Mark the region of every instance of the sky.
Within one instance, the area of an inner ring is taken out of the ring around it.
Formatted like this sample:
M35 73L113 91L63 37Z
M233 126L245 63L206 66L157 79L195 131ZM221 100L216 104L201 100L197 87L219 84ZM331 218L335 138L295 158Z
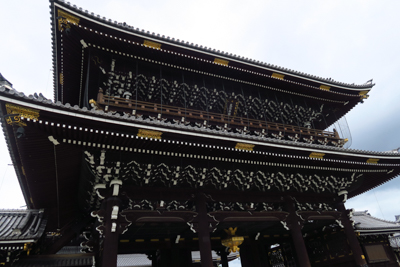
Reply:
M142 29L183 40L302 72L343 82L361 84L373 79L375 86L364 103L357 106L346 116L352 135L352 148L373 151L387 151L400 147L399 129L400 97L399 83L400 63L400 30L399 1L386 1L384 5L379 1L362 0L292 1L288 0L276 1L216 1L204 0L200 1L116 0L111 1L95 0L73 0L71 3L105 17ZM10 1L0 0L1 11L0 22L0 73L13 84L14 88L27 94L40 92L49 98L53 98L52 59L49 2L44 0L28 0ZM400 214L400 179L396 178L386 184L348 201L345 207L360 210L368 210L373 216L388 220L394 220L394 215ZM0 152L0 208L20 208L25 205L20 192L18 184L5 142L1 136Z

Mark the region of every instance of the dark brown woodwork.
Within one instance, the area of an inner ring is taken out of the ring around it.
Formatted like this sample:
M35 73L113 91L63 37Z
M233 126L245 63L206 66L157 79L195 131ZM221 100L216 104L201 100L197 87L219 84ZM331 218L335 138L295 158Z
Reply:
M198 193L196 197L196 206L198 213L198 218L196 230L198 234L199 242L199 246L201 261L201 267L213 267L213 263L211 249L212 251L210 236L210 230L211 230L209 225L206 204L206 196L202 193Z
M297 260L300 267L311 267L311 265L305 243L303 237L300 224L299 218L297 217L295 208L293 200L287 197L286 202L286 206L287 210L290 214L288 219L290 231L295 249L296 251Z
M337 203L337 210L342 213L341 220L348 241L352 251L353 251L353 256L357 266L368 266L364 255L351 222L348 216L348 212L345 208L343 201L342 203Z
M151 251L151 252L147 254L149 259L150 259L152 263L152 267L158 267L157 251L155 250L156 251Z
M182 248L178 247L177 249L177 253L176 255L179 266L180 267L191 267L192 265L192 259L191 250L188 248ZM175 257L175 254L173 254L173 257ZM178 266L178 265L174 265L174 266Z
M257 245L259 253L259 257L261 262L261 266L265 267L269 267L270 266L269 262L268 255L265 243L260 241L256 243L258 244Z
M261 253L263 253L259 251L259 245L257 241L253 239L249 239L253 257L254 267L263 267L262 259L261 258Z
M222 249L220 249L218 253L221 258L221 263L222 267L229 267L228 263L227 254L226 248Z
M196 194L197 189L193 188L180 188L146 187L141 187L125 184L124 185L124 191L127 196L132 199L157 199L162 196L163 200L187 200L191 199L193 194ZM206 188L202 190L206 194L211 196L214 201L219 201L224 202L224 201L247 202L260 202L283 203L282 196L289 194L284 192L271 192L267 194L265 192L253 191L238 191L207 189ZM294 192L290 192L291 195L296 198L299 202L318 203L322 202L327 203L333 202L335 195L328 193L322 195L315 193L306 193L308 194Z
M340 219L341 215L341 213L337 211L298 211L297 214L298 214L305 220L303 221L312 220L332 220L332 219L336 220Z
M72 223L66 226L65 229L61 229L61 234L62 232L60 239L48 246L44 252L43 251L43 255L55 254L66 245L75 237L79 235L84 228L88 225L93 218L89 217L85 217L82 221L74 223Z
M124 216L131 222L169 222L188 222L192 220L197 214L196 212L188 211L170 211L158 210L154 211L138 210L125 210L120 213Z
M161 250L160 251L159 259L158 263L158 267L168 267L172 266L172 257L171 248L166 248Z
M247 212L235 211L231 212L227 211L217 211L208 213L220 222L275 222L284 221L288 217L289 213L285 212L273 211L257 212L245 211Z
M242 267L259 267L259 265L256 265L254 259L255 261L251 246L250 245L248 242L248 240L244 240L246 241L240 246L240 259Z
M111 220L111 215L113 210L113 206L120 206L120 199L116 197L110 197L105 200L105 210L106 210L104 218L104 237L102 254L101 265L103 267L117 267L118 244L119 234L118 227L112 232L112 223L116 223L116 220Z
M135 116L146 114L157 117L158 114L162 114L162 118L167 118L179 120L184 117L186 121L202 122L207 121L207 125L217 125L222 127L226 124L230 125L230 127L250 127L250 128L258 131L265 130L269 133L289 135L297 135L308 138L312 136L321 139L327 138L328 141L336 141L343 140L336 132L332 132L316 129L312 129L291 125L287 125L278 123L233 116L205 111L184 108L140 101L104 95L101 88L97 98L97 103L103 110L106 109L108 111L115 109L117 111L123 111L131 114L134 109L135 111Z
M171 266L182 267L184 267L185 266L181 264L180 255L180 251L178 246L172 246L171 249Z

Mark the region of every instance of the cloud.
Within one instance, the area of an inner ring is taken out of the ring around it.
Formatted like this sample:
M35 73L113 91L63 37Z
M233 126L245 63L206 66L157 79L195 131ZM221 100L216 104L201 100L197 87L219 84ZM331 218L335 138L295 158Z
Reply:
M375 217L382 218L386 220L395 221L395 215L400 215L400 199L399 197L400 193L400 189L398 186L385 189L376 189L369 191L358 197L348 200L345 205L347 209L353 208L357 211L361 211L368 210L371 215Z

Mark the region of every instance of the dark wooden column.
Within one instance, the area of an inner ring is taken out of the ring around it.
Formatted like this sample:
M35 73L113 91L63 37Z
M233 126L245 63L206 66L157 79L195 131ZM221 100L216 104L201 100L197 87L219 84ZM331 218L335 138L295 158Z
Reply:
M255 266L253 261L253 257L251 247L248 241L249 240L245 240L243 244L240 247L240 256L241 266L244 267L251 267Z
M178 267L191 267L192 265L192 261L191 250L187 248L182 248L177 244L173 244L171 248L171 266Z
M261 262L261 254L259 250L259 245L257 240L251 239L250 241L251 249L253 256L254 267L261 267L263 266Z
M105 205L104 228L104 238L102 256L101 262L103 267L116 267L117 265L118 243L119 231L116 219L112 219L112 213L115 206L120 207L120 199L117 197L109 197L105 200Z
M171 248L171 266L182 267L180 259L180 250L178 246L174 244Z
M246 239L245 238L245 242L240 246L240 256L242 267L262 267L261 262L260 256L258 248L258 245L256 241L250 238Z
M269 267L270 266L269 262L268 255L266 247L266 245L259 241L258 244L259 254L260 256L261 266L265 267Z
M221 263L222 267L229 267L229 266L227 258L227 253L225 248L221 249L218 253L218 254L221 258Z
M165 248L167 249L162 249L160 250L159 265L157 266L162 267L168 267L173 266L172 263L172 257L171 259L172 254L172 250L169 248Z
M291 233L292 239L296 252L297 260L300 267L311 267L310 261L301 230L300 222L298 216L296 215L295 204L292 199L287 199L286 202L286 207L288 212L290 213L287 220L288 220L288 225Z
M191 250L187 248L182 249L182 247L179 251L180 266L183 267L191 267L192 265L192 259Z
M199 246L201 261L201 267L213 267L212 254L211 250L210 229L208 220L205 195L203 193L199 193L196 199L196 203L198 214L198 224L196 230L198 234L199 242Z
M153 251L151 252L148 254L147 254L149 259L151 259L152 265L150 266L154 267L158 267L157 251Z
M348 216L348 212L345 208L344 203L340 203L336 205L337 210L341 212L342 213L341 220L345 233L353 254L357 266L364 266L362 267L368 266L364 256L360 245L351 222Z

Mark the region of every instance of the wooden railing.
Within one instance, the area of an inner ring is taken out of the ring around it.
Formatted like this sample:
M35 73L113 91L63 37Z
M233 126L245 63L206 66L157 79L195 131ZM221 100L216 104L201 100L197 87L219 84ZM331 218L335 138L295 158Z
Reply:
M299 138L304 137L309 138L312 136L316 142L316 140L324 140L328 142L344 142L337 133L290 125L286 125L277 123L241 117L234 117L223 114L180 107L165 105L158 103L145 102L105 95L100 91L98 95L97 103L103 108L108 107L106 108L115 107L112 109L126 112L128 111L135 116L146 115L157 117L161 113L161 119L170 119L181 120L183 116L185 121L196 122L204 125L204 120L207 125L213 125L221 127L237 128L242 130L263 132L267 135L275 134L276 135L282 135L287 137L291 136Z

